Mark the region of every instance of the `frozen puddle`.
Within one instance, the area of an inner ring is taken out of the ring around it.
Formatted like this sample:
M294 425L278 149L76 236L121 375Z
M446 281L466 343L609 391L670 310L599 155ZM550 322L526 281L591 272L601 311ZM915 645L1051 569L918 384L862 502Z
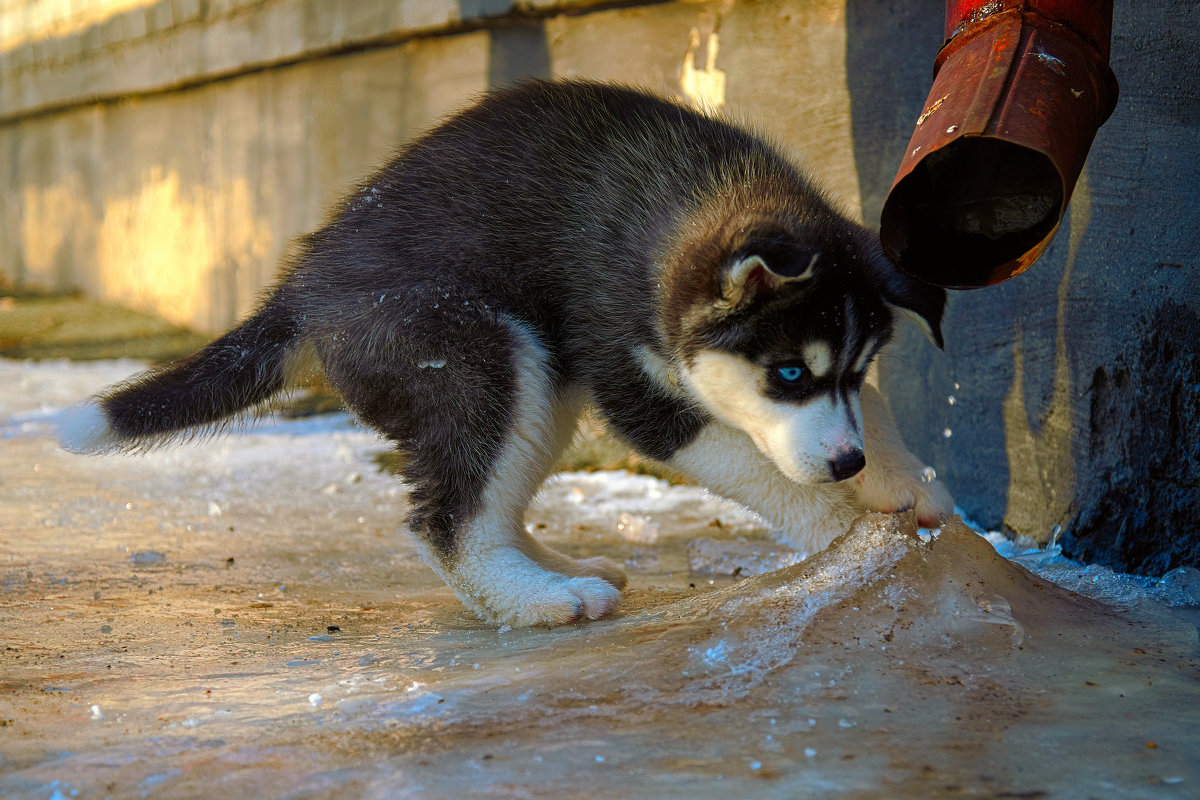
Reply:
M539 496L528 523L547 543L576 555L604 553L626 563L632 582L616 619L549 630L497 630L477 623L418 561L412 544L395 529L405 510L404 494L371 465L379 441L342 420L290 423L135 458L84 459L59 452L39 432L68 385L80 396L122 369L0 362L0 796L17 798L124 797L789 797L1195 797L1200 791L1200 671L1193 573L1177 573L1164 583L1126 578L998 541L996 546L957 522L924 539L903 516L867 516L822 554L746 580L690 573L687 543L696 538L761 544L756 556L775 558L755 517L695 489L614 473L560 475Z

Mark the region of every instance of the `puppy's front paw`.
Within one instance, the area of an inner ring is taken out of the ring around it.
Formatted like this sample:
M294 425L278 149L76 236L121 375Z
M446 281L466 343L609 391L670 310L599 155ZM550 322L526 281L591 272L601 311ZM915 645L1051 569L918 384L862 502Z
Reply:
M936 526L942 517L952 515L954 508L954 501L945 486L935 478L925 481L922 467L915 465L899 469L872 469L869 461L867 466L859 475L852 479L858 501L869 509L886 513L915 509L919 524L924 527Z

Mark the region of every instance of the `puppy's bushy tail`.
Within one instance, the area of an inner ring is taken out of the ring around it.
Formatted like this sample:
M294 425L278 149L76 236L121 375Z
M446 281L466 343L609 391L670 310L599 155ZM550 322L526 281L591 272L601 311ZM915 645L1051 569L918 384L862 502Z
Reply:
M70 452L93 454L144 449L166 440L215 429L241 412L263 402L286 387L291 357L301 346L299 325L276 295L245 322L192 355L119 384L61 415L56 426L60 444Z

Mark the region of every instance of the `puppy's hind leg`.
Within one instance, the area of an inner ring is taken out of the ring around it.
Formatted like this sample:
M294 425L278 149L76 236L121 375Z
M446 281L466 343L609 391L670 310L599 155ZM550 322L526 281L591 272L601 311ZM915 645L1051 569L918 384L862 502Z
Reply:
M602 617L617 609L626 577L618 567L604 559L575 560L542 546L525 531L524 515L529 502L573 432L578 406L564 387L555 385L547 354L532 330L520 323L503 319L481 340L447 355L443 341L438 372L427 377L419 409L410 408L408 432L397 440L410 459L404 475L413 485L411 526L421 542L424 557L467 606L487 621L517 626L550 625Z
M626 575L607 559L575 560L547 548L528 534L523 524L526 507L574 431L579 405L571 392L554 387L546 353L532 331L518 323L510 322L514 384L508 427L481 495L479 513L459 532L454 553L448 559L435 556L430 561L469 606L487 620L516 625L558 624L586 618L595 620L617 609Z

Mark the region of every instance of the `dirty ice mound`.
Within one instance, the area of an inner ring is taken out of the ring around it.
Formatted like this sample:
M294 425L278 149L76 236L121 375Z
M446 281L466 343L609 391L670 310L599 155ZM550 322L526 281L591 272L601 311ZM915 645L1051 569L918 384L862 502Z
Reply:
M801 562L721 589L613 620L592 632L591 643L623 643L639 663L659 666L631 684L624 675L614 682L610 664L583 660L553 670L593 693L624 695L671 704L729 701L749 693L777 669L808 662L811 656L830 645L841 648L852 642L857 665L876 660L904 664L905 655L928 668L941 655L977 653L990 662L986 671L1012 658L1028 640L1051 641L1062 638L1063 630L1107 623L1116 612L1100 603L1066 591L1001 557L986 541L956 519L946 524L935 537L920 537L913 515L867 514L823 551ZM561 656L575 662L580 653Z
M437 704L420 697L374 706L371 724L436 725L440 735L452 739L495 726L518 730L551 726L564 735L602 740L611 762L651 753L659 763L688 763L706 753L781 777L780 796L811 797L930 779L949 786L981 781L1019 796L1117 796L1149 783L1162 787L1200 783L1200 767L1192 757L1200 739L1187 710L1200 700L1194 619L1137 617L1059 587L1000 556L990 544L956 519L932 537L920 537L912 514L863 516L828 548L801 563L713 591L574 629L503 631L461 658L488 666L488 670L441 675L427 687ZM932 796L898 790L885 796Z

